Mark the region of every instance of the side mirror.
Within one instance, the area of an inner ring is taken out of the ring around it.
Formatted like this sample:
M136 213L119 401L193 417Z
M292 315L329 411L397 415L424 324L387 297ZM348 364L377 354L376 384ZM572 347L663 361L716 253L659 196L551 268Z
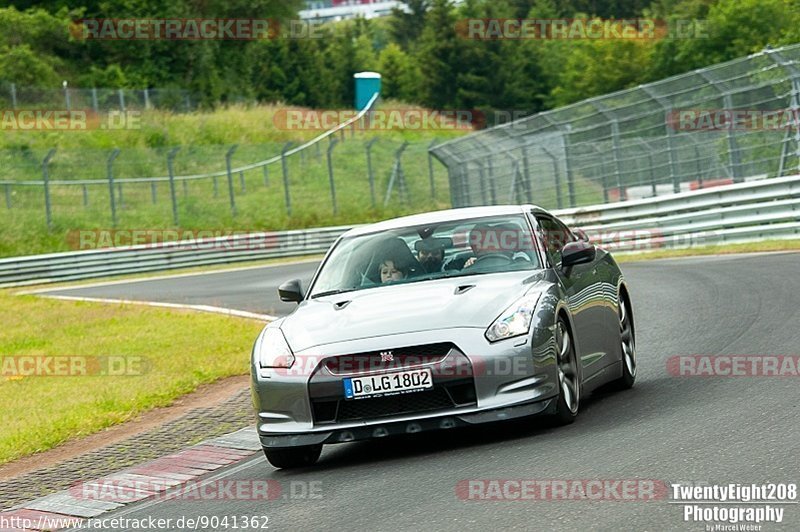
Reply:
M583 241L569 242L562 249L561 255L562 259L562 268L566 269L578 264L582 264L591 262L595 259L596 249L594 245Z
M301 283L299 279L292 279L294 280L287 281L280 285L278 289L278 293L281 301L286 302L301 302L303 299L303 292L301 287Z
M590 240L587 234L581 229L573 229L573 234L581 241L585 242L589 242Z

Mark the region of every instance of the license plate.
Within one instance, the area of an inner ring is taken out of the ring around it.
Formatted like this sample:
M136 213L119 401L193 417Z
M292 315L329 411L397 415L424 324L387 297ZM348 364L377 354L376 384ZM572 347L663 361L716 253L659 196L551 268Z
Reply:
M424 369L412 370L360 377L347 378L343 380L344 388L344 395L346 399L354 399L378 395L392 395L419 391L433 387L431 368Z

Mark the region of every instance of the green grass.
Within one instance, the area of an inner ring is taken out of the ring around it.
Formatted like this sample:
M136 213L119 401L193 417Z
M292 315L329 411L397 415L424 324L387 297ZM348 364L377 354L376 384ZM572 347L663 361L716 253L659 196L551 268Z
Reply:
M261 167L232 177L237 214L232 213L226 177L204 179L175 184L179 224L174 224L168 182L157 183L154 189L149 183L125 184L115 192L118 229L172 229L244 231L289 229L369 222L409 213L450 207L447 172L438 161L433 161L436 196L431 197L427 149L432 141L444 141L465 131L392 130L348 133L331 151L337 208L334 212L326 154L328 140L303 154L286 159L292 214L287 211L281 164L271 165L266 176ZM75 230L112 228L110 197L106 179L106 159L114 146L122 150L114 165L115 178L167 176L166 154L172 146L183 146L175 160L175 174L182 175L224 170L226 152L233 143L239 146L232 159L233 167L277 156L286 141L300 142L317 135L319 131L287 131L276 128L272 120L277 107L264 106L248 108L234 107L213 112L178 115L155 111L143 114L141 129L117 131L99 130L80 132L4 132L0 140L0 162L4 169L3 179L16 182L42 179L41 160L52 145L59 148L49 167L50 180L94 179L97 184L82 186L50 185L52 227L48 229L45 222L45 201L42 187L15 185L0 191L0 211L4 211L0 227L0 257L73 250ZM406 141L410 143L402 160L409 195L402 198L396 185L387 207L384 202L397 149ZM367 169L366 142L378 138L372 148L375 206L372 201Z
M177 398L193 391L200 385L225 377L247 373L251 345L264 323L210 314L135 306L60 301L29 296L15 296L7 291L0 291L0 358L26 356L114 356L145 361L143 374L136 376L17 376L0 374L0 417L4 426L0 436L0 463L49 449L72 438L78 438L126 421L149 409L168 405Z
M711 245L689 248L636 253L621 253L614 256L618 262L633 262L665 258L672 258L694 256L726 254L761 252L793 251L800 250L800 240L793 239L785 240L767 240L759 242Z

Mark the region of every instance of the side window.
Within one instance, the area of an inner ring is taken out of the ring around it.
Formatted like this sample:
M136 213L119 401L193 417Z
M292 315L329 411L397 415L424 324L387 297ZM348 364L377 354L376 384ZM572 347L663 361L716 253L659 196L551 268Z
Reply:
M562 223L555 219L545 215L537 214L535 216L541 229L541 236L545 244L548 254L555 265L561 263L561 252L565 244L575 240L574 236L568 228Z

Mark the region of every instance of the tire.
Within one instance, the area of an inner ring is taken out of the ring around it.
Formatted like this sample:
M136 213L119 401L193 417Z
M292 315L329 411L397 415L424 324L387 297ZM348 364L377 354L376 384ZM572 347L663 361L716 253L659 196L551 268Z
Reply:
M624 293L620 293L619 300L619 308L618 313L620 326L619 330L622 356L621 362L622 368L622 376L618 379L612 382L612 388L616 390L625 390L633 387L636 377L635 329L631 310Z
M284 448L264 448L264 452L269 463L277 468L286 469L305 467L314 465L317 461L321 453L322 447L321 443L316 445L312 445Z
M576 354L570 331L563 318L559 318L556 327L557 364L557 373L559 392L555 412L552 416L552 421L557 425L564 425L572 423L578 415L580 400L580 381Z

